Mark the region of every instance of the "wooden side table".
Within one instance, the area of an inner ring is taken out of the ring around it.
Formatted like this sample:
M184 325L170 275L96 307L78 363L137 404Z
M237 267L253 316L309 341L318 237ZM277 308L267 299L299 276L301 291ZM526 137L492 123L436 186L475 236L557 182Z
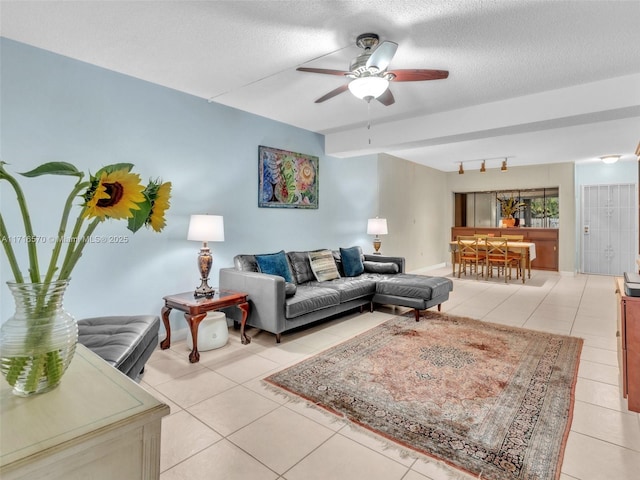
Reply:
M242 318L240 331L242 344L250 344L250 337L245 334L245 326L249 311L249 305L247 300L248 294L234 291L216 289L214 295L210 297L195 297L192 291L163 297L165 304L161 311L162 318L166 332L166 337L160 344L162 350L170 348L171 332L169 317L172 308L185 312L184 315L191 332L193 343L193 349L189 356L190 363L197 363L200 357L197 347L198 328L200 323L206 316L207 312L219 310L234 305L242 311Z

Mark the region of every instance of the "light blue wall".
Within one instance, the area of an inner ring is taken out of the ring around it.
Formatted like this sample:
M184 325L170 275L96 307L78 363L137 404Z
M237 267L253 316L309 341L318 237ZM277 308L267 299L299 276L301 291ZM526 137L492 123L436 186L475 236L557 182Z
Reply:
M638 180L638 162L634 161L620 161L616 163L607 165L601 162L597 162L580 164L576 164L575 172L577 188L584 185L628 184L635 184ZM580 187L576 189L579 195Z
M224 214L225 242L210 244L215 258L211 284L217 284L218 268L231 266L234 254L360 245L369 250L370 240L366 235L366 219L376 215L377 162L374 156L343 160L323 155L323 136L90 65L1 38L0 104L1 108L0 157L12 172L24 172L42 163L55 160L68 161L87 173L114 162L131 162L144 180L157 177L173 182L173 195L165 229L160 235L146 230L131 235L124 222L108 221L98 227L97 235L128 235L128 243L89 245L74 272L64 307L77 318L113 314L154 314L160 311L163 295L192 290L200 283L196 263L199 244L185 240L189 215L196 213ZM319 156L319 210L257 208L258 165L257 156L259 144ZM69 178L50 176L20 180L30 205L36 235L47 236L56 234L62 206L74 182ZM23 233L13 193L5 182L0 182L0 210L13 236ZM4 283L12 278L5 255L0 253L0 294L2 322L13 313L13 301ZM20 261L26 266L26 246L15 244ZM48 262L50 244L41 247L41 263ZM171 324L182 329L184 322L174 311ZM313 105L298 105L291 108L313 108Z

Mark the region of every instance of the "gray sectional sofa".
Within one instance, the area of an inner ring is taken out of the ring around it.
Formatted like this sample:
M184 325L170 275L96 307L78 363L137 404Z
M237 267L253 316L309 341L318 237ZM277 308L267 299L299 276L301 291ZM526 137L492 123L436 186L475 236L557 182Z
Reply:
M354 309L368 307L372 310L374 304L390 304L415 308L415 320L419 321L419 312L446 301L453 286L452 281L448 278L406 274L404 258L379 255L364 255L359 247L352 247L348 249L283 252L263 255L237 255L234 259L234 268L224 268L220 270L220 288L248 293L250 311L246 324L274 334L279 344L283 332ZM226 312L237 325L241 318L233 308Z

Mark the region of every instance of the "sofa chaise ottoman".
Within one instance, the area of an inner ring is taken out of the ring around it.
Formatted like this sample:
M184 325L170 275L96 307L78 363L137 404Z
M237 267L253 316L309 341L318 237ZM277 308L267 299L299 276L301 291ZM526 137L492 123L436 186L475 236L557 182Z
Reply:
M293 251L259 255L246 254L234 256L234 268L224 268L220 270L220 288L247 293L251 308L245 324L276 334L276 343L281 341L281 333L358 308L362 311L366 305L372 311L375 303L405 306L415 309L415 319L419 320L420 311L441 304L448 299L454 283L448 278L404 274L404 257L363 254L360 246L335 250ZM237 327L240 319L232 308L226 312Z
M418 322L420 318L420 311L425 310L436 305L440 312L443 299L448 299L449 292L452 290L452 281L444 277L432 277L400 273L376 282L376 292L371 303L376 303L409 307L414 309L415 319Z
M138 381L147 361L158 344L160 317L151 315L139 315L137 316L116 316L98 317L78 320L78 341L133 380Z

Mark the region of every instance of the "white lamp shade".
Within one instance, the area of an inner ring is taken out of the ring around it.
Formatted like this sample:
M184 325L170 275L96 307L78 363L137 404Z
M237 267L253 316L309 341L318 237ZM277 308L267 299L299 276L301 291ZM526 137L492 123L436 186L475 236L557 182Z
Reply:
M372 219L368 219L367 234L374 235L383 235L388 234L387 221L385 218L376 218Z
M224 241L224 227L223 216L215 215L191 215L188 232L188 240L208 242L206 241Z
M385 78L373 76L366 77L362 77L352 80L348 85L349 90L358 98L363 99L370 97L376 98L383 94L388 87L389 81Z

